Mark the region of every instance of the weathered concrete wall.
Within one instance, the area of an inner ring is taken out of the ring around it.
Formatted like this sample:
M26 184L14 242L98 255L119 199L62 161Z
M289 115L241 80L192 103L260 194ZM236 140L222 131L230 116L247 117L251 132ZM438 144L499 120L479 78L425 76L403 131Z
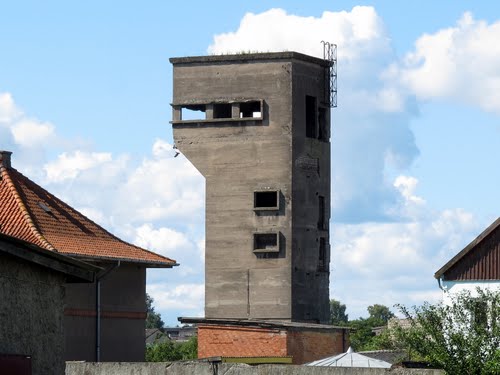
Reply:
M321 60L307 59L307 64L298 54L284 53L280 54L256 54L228 57L208 57L174 60L174 115L173 134L177 146L206 178L206 270L205 317L210 318L245 318L307 321L325 323L328 312L328 270L316 278L319 239L316 232L318 221L318 191L326 197L325 205L329 207L329 141L323 141L321 147L305 140L305 95L314 95L320 97L323 93ZM245 121L233 118L194 122L179 122L178 108L184 106L239 102L246 100L263 100L262 119ZM323 173L312 178L294 179L295 157L306 156L312 148L320 150L321 158L328 159L321 167ZM253 232L281 232L279 253L254 253ZM280 192L280 210L261 212L254 210L254 191L271 190ZM311 208L312 212L305 215L295 227L292 221ZM304 255L310 253L314 259L308 261ZM312 227L313 233L303 237ZM300 145L294 139L302 139ZM294 256L295 251L303 255ZM313 277L309 278L312 267ZM299 75L294 78L296 69Z
M215 375L219 374L232 375L324 375L444 375L444 371L438 370L402 369L387 370L381 369L343 368L314 367L287 365L266 365L252 366L241 364L227 364L212 365L209 363L151 363L88 363L68 362L66 366L66 375Z
M145 357L145 282L146 272L145 267L123 263L119 267L110 272L101 283L101 361L143 361ZM68 284L66 290L65 328L66 360L75 360L96 361L96 286L95 282L88 284ZM100 264L105 268L111 264Z
M330 107L324 103L325 93L325 67L300 60L293 64L293 148L292 199L294 207L293 211L292 276L292 320L297 321L310 321L329 325L329 275L330 253L329 239L330 195ZM306 128L312 125L305 119L312 115L313 134L307 134ZM312 111L306 104L306 97L315 99ZM321 211L319 200L323 199Z
M64 374L64 344L63 321L64 299L64 276L33 264L5 255L1 255L0 263L0 353L30 355L32 359L33 375L58 374Z

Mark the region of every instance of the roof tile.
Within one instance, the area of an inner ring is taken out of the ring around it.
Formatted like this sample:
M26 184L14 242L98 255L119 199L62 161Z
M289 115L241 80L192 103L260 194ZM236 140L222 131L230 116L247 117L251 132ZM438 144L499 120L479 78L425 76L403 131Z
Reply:
M169 267L176 265L176 261L121 240L29 179L13 168L8 168L0 162L0 232L32 243L46 249L69 255L94 259L118 259L126 261L144 263L150 266Z

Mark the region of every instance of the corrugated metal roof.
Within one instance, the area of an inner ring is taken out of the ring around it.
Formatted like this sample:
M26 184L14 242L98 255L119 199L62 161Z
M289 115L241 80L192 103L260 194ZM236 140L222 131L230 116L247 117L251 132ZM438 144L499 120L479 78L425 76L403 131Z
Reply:
M369 357L355 352L349 347L346 353L342 353L338 355L311 362L305 365L308 366L314 366L337 367L345 367L378 368L391 368L392 364L387 362Z

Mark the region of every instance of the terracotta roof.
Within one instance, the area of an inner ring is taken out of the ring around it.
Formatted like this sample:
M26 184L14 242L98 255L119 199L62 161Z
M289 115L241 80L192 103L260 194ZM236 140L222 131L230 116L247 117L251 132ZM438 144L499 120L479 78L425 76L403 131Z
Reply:
M171 267L177 265L176 261L121 240L98 225L20 173L10 165L10 152L0 151L0 232L34 244L42 248L71 256L95 260L119 260L144 264L151 267Z
M438 279L455 265L469 254L473 252L483 240L496 230L498 228L500 228L500 216L487 228L477 237L462 250L451 259L442 267L435 273L434 278ZM495 263L499 264L500 260L497 258Z

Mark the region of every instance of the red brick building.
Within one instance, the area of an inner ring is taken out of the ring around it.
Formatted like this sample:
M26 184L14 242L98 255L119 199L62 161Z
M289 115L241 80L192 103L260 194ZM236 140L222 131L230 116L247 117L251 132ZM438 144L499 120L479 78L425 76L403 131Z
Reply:
M302 364L326 357L335 353L345 352L349 346L348 335L348 329L343 327L336 327L328 325L288 322L219 319L183 318L184 323L198 323L198 358L219 357L230 357L247 358L260 359L264 362L269 362L268 358L281 357L290 357L293 364Z

